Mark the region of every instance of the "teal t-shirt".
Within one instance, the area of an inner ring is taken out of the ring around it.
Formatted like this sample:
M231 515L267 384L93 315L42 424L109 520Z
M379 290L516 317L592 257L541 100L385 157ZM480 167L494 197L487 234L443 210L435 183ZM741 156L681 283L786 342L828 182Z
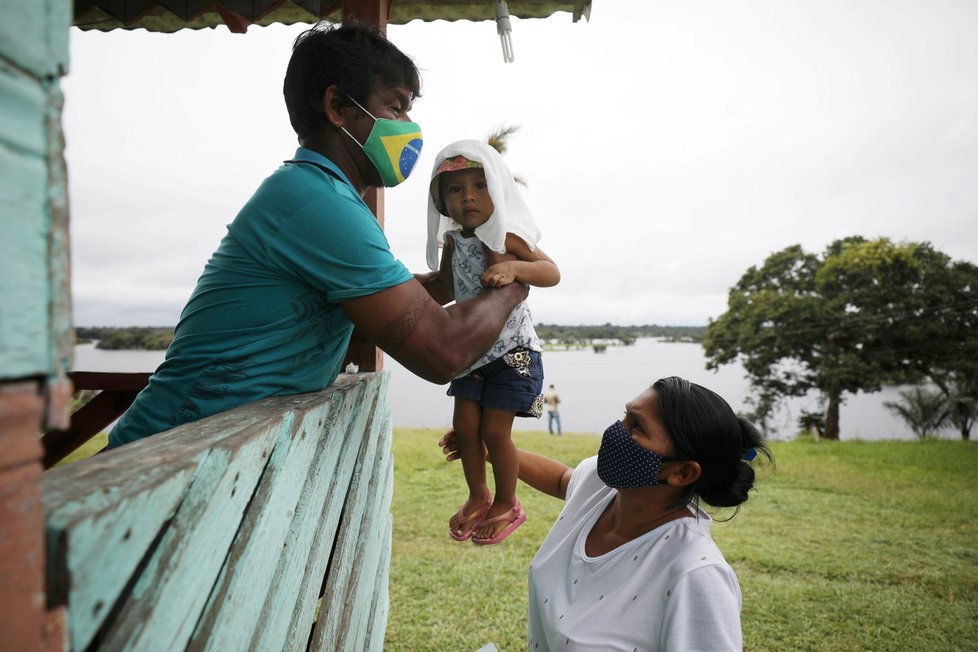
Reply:
M262 398L321 390L338 376L354 325L340 308L342 302L396 286L414 277L392 254L387 240L375 217L340 170L327 158L301 147L294 157L267 178L231 223L227 233L205 267L179 321L164 361L110 434L109 446L116 446Z

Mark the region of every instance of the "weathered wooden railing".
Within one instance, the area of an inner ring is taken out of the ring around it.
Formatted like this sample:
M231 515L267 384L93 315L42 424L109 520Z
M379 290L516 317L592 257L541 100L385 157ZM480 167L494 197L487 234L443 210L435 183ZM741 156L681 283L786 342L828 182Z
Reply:
M48 472L44 479L48 571L47 592L49 609L66 606L70 650L355 650L382 649L387 616L393 470L390 448L391 425L386 372L344 375L322 392L268 399L198 421Z
M94 397L71 415L69 428L62 430L53 430L44 434L41 440L44 451L43 465L45 469L50 469L97 434L107 429L133 402L137 394L147 385L151 373L125 373L87 372L75 371L68 374L76 394L81 391L90 390L99 391Z

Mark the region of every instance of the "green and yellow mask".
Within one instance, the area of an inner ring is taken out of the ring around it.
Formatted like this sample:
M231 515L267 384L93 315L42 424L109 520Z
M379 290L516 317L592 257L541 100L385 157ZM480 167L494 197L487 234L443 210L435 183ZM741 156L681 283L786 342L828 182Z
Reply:
M414 122L393 120L375 117L351 97L351 101L375 121L365 142L361 145L346 129L341 127L363 150L367 157L377 170L384 186L389 187L397 186L411 174L420 156L423 140L420 126Z

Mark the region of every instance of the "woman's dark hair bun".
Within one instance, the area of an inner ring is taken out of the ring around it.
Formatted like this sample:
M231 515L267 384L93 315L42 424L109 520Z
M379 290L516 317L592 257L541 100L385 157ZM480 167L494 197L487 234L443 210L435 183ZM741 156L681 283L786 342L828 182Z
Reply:
M755 471L749 460L762 455L769 461L774 461L762 435L750 421L735 414L727 402L716 393L704 387L677 377L668 377L658 381L652 385L658 396L663 424L672 439L677 452L685 458L698 462L701 469L700 477L690 488L691 493L713 507L737 507L746 501L755 481Z
M699 496L707 503L716 507L735 507L747 501L749 492L753 487L755 476L755 470L745 461L737 465L732 476L722 486L702 487L698 492Z

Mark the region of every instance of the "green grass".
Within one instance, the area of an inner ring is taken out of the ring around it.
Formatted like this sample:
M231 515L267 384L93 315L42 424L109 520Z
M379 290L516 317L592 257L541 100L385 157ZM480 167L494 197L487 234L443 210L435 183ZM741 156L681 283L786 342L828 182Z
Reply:
M88 458L96 454L106 447L108 442L108 432L103 432L96 435L84 444L55 465L57 467L69 464L73 462Z
M745 650L927 650L978 650L978 442L930 441L903 442L783 442L772 445L778 468L763 477L754 496L733 521L713 524L714 537L740 579L744 597L742 617ZM441 431L395 429L394 543L390 583L391 607L385 649L406 651L441 650L475 650L491 640L503 652L526 649L526 569L562 505L521 485L520 496L529 521L501 545L484 547L453 542L447 535L447 521L466 494L460 464L445 464L435 443ZM517 445L572 463L597 452L598 437L516 432Z

